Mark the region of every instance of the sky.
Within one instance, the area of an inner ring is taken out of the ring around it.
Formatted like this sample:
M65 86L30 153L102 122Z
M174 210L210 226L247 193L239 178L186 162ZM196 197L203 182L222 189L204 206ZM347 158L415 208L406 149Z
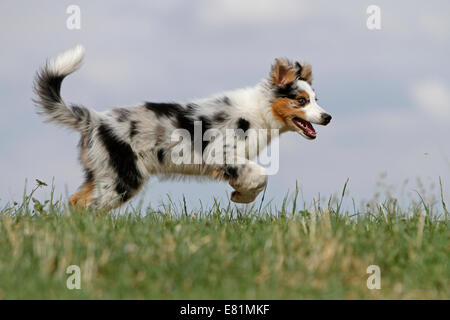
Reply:
M339 193L348 178L348 194L358 202L371 199L382 189L390 189L399 197L420 191L436 193L440 176L444 186L444 196L450 201L450 60L450 1L346 1L345 5L336 1L261 0L173 1L16 1L2 0L0 4L0 98L0 203L20 199L27 179L31 188L36 178L50 183L54 180L56 194L65 197L76 191L84 178L77 157L78 134L41 121L36 114L32 101L32 82L36 71L47 59L79 43L86 47L84 67L64 80L61 94L66 101L82 104L100 111L113 107L136 104L145 101L182 101L209 96L220 91L254 85L267 75L275 58L282 57L309 62L313 65L314 87L321 106L334 116L328 127L316 126L318 138L309 142L293 132L280 137L280 169L276 175L270 176L265 199L279 205L288 191L293 191L298 182L305 202ZM190 205L209 204L216 197L225 204L232 190L225 182L185 181L161 181L151 177L142 198L156 207L169 195L176 201L185 197ZM381 16L381 30L368 30L366 23L369 16L366 11L369 5L378 5ZM81 29L71 30L65 25L70 14L65 12L70 5L78 5L81 13ZM50 188L44 188L35 195L43 199L49 196Z

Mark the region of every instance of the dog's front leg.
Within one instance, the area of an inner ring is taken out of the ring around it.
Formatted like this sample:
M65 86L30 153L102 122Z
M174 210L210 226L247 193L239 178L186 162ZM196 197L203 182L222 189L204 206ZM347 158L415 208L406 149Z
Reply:
M257 196L266 186L268 180L266 170L254 162L246 159L244 159L242 164L232 164L234 165L227 164L224 168L224 177L228 180L230 185L236 190L232 192L231 199L232 201L238 203L249 203L255 200Z

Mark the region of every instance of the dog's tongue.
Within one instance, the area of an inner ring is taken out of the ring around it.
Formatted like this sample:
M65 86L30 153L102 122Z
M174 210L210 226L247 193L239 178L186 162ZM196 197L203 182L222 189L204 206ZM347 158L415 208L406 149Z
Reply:
M316 134L315 130L310 122L307 121L300 118L294 118L293 121L296 125L298 127L307 135L313 138L317 137L316 136Z
M304 132L308 135L314 137L316 136L316 133L311 123L302 119L300 119L301 123L302 123Z
M316 136L316 133L314 129L310 123L305 121L306 133L311 136Z

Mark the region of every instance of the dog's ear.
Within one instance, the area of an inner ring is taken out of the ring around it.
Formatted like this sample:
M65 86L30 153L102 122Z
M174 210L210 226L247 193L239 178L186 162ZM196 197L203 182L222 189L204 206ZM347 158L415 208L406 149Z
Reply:
M311 86L313 78L312 73L312 67L311 65L307 63L303 63L301 64L298 62L295 63L296 73L296 77L301 80L308 82Z
M271 79L274 85L278 86L283 87L289 83L293 82L296 78L296 70L293 65L289 60L283 58L275 59L275 62L271 70Z

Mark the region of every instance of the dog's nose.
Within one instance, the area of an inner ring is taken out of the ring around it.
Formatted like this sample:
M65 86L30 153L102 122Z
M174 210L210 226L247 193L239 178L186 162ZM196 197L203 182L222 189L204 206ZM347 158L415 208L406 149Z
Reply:
M321 114L321 117L323 121L323 125L326 125L331 121L332 117L332 116L326 113L322 113L324 114Z

